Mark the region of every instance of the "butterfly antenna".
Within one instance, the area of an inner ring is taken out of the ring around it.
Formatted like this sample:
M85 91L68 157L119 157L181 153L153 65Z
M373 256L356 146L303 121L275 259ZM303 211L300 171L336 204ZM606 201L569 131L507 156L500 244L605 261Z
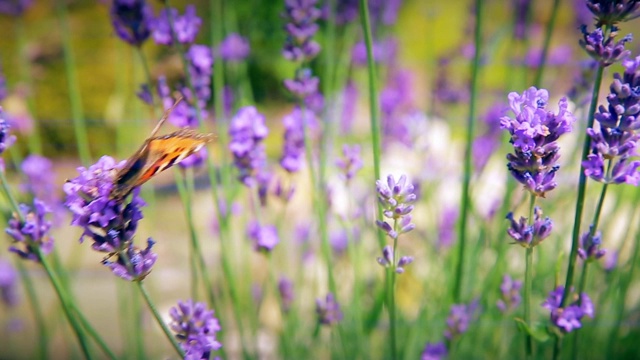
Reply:
M165 111L163 115L155 127L152 131L150 137L151 137L155 136L157 132L158 132L162 125L168 118L172 112L176 107L183 99L183 95L179 95L173 105Z

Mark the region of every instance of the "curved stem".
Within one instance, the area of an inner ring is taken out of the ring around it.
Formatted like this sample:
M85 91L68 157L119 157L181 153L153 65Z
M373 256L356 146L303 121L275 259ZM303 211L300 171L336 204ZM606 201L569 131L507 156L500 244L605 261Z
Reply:
M481 35L482 23L482 12L483 0L475 0L475 6L476 16L474 45L475 49L474 58L471 67L471 72L469 110L466 129L466 145L464 161L464 171L462 185L462 198L460 204L460 217L458 233L458 249L456 270L453 289L453 296L454 302L459 302L461 297L461 292L464 270L464 258L466 239L468 212L470 208L470 182L472 174L472 145L475 125L476 107L476 100L478 89L478 80L480 69L480 55L482 47L482 39Z
M25 287L29 304L33 313L35 323L38 333L38 358L43 360L48 358L47 337L47 329L40 305L37 299L37 295L34 288L32 280L27 271L22 260L20 258L16 263L21 280Z
M531 244L526 248L525 267L524 299L524 320L527 326L531 326L531 304L532 282L532 278L533 266L532 262L533 254L533 244ZM525 333L525 349L526 359L531 359L533 352L532 347L532 338L529 333ZM529 212L529 216L528 220L531 227L534 223L536 195L531 193Z
M534 81L534 86L539 88L541 85L549 50L551 37L554 29L558 12L560 0L554 0L552 8L551 18L547 24L544 41L539 67L538 67Z
M153 303L142 281L136 281L139 290L143 296L145 301L152 313L156 321L162 329L165 335L170 342L177 353L181 358L185 358L185 352L177 341L176 337L172 334L170 330L166 324L163 320L157 309Z

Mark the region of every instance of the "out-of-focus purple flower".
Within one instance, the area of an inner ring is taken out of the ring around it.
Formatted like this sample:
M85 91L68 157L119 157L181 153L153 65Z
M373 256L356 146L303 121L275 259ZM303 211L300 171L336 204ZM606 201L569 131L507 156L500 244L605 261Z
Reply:
M150 272L157 259L157 254L153 253L151 250L155 243L150 237L147 241L147 246L145 249L141 249L133 245L133 242L128 242L127 249L118 253L116 261L110 261L109 258L105 258L102 262L102 264L110 268L113 274L127 281L142 281Z
M569 46L563 45L565 46L559 46L551 49L545 62L545 66L559 66L566 65L570 63L572 58L572 48ZM542 48L531 48L525 56L522 62L525 66L532 68L536 68L540 67L542 60Z
M573 12L575 16L575 28L578 28L583 25L591 25L595 23L595 20L593 15L587 6L586 1L584 0L573 0Z
M321 12L316 6L317 0L285 0L285 10L283 16L287 22L285 29L287 33L287 38L282 52L284 57L288 60L296 62L307 62L313 59L317 55L320 50L320 45L312 39L319 28L315 21L320 17Z
M343 314L340 308L339 304L332 293L328 293L324 302L320 299L316 299L316 313L320 324L331 326L336 324L342 320Z
M437 343L427 343L421 355L421 360L442 360L446 358L448 354L448 350L444 342L439 342Z
M200 18L196 14L196 9L194 5L187 5L185 9L184 15L179 15L178 10L174 8L170 8L170 14L168 14L166 9L161 10L159 16L151 21L149 25L155 42L162 45L172 45L174 40L174 32L178 43L186 44L194 42L202 22ZM174 23L172 27L170 20Z
M190 62L189 70L195 91L196 100L191 97L192 96L186 96L192 106L197 103L200 109L202 119L206 117L207 102L211 99L211 86L212 68L214 61L210 47L205 45L201 45L193 44L185 55ZM197 122L189 126L196 127L200 125ZM190 89L188 94L186 87L182 92L189 95Z
M9 307L16 306L19 300L17 293L17 272L13 266L10 262L0 258L0 298L5 305Z
M413 133L408 122L410 118L406 115L415 113L415 108L413 100L413 93L412 84L413 74L407 70L396 70L389 73L389 78L385 87L381 92L380 96L381 112L381 123L383 135L383 141L387 144L394 141L410 146L412 145Z
M342 110L341 117L340 128L343 134L350 133L355 117L357 102L359 95L358 89L353 81L349 80L345 86L342 92Z
M550 235L553 227L553 223L549 217L542 219L543 212L537 205L534 210L534 216L533 225L529 225L527 218L522 217L516 222L512 212L509 212L506 217L510 222L510 227L507 231L508 235L516 241L516 243L526 248L533 247L537 245Z
M138 97L140 99L145 103L149 105L153 105L153 95L152 95L150 86L147 84L141 84L140 89L136 94Z
M48 158L38 155L28 155L23 161L21 165L21 169L26 178L26 182L21 185L22 190L32 194L52 207L59 200L55 182L55 175L52 163Z
M298 107L295 107L292 112L283 118L284 135L283 148L280 164L287 172L294 173L300 170L305 165L305 150L304 127L315 128L317 125L317 120L313 112L306 110L304 111Z
M591 88L595 78L596 70L598 66L598 62L592 59L587 59L589 60L579 62L579 66L576 68L576 72L572 80L573 85L567 93L568 97L579 107L588 104L591 100Z
M261 225L257 222L252 222L248 225L247 232L249 237L253 242L255 251L271 252L274 248L279 242L279 238L277 228L272 225Z
M597 21L596 26L612 26L619 22L623 22L631 20L640 16L640 3L636 0L587 0L585 4L595 17Z
M511 311L518 307L521 301L521 294L522 282L517 280L513 280L509 275L504 275L503 280L500 286L501 295L501 299L497 300L497 305L498 309L502 312L506 312Z
M175 336L185 352L185 359L209 359L211 352L219 349L223 346L216 337L216 333L220 331L221 327L218 320L215 316L213 310L208 310L205 303L201 302L195 302L190 299L186 301L178 301L177 306L170 308L169 313L171 321L168 326L175 332Z
M284 312L288 312L290 309L293 302L295 296L294 289L294 285L292 281L283 275L279 280L278 285L278 290L280 295L281 303L282 308Z
M284 85L287 90L298 99L305 99L310 96L318 92L319 78L314 76L309 68L305 68L296 72L296 75L294 79L284 79Z
M584 233L581 237L581 242L580 246L578 250L578 254L583 260L592 261L602 258L606 254L606 250L599 247L602 245L602 235L600 231L598 231L594 234L592 234L592 229L593 225L591 225L589 230Z
M121 39L130 44L136 46L140 46L147 40L150 35L149 25L153 18L153 8L144 0L113 0L110 12L112 23L117 34Z
M529 16L531 5L531 0L513 0L512 2L514 17L514 31L513 35L515 39L521 40L524 39L528 32L529 19L530 15Z
M358 6L358 0L338 0L335 5L335 18L336 24L340 25L344 25L351 22L357 18L359 13ZM331 11L328 8L327 11Z
M437 245L438 249L445 249L450 248L453 243L454 239L455 231L455 226L459 215L458 208L451 206L445 208L441 214L438 226L438 238Z
M399 9L402 3L402 0L372 0L368 2L368 3L371 20L374 27L380 22L385 25L392 25L396 22Z
M5 231L13 240L13 245L9 248L9 252L13 252L24 259L40 262L37 249L39 249L45 255L49 254L53 249L54 241L49 233L51 228L51 222L45 219L46 215L51 212L48 206L43 202L35 197L32 208L25 204L20 204L20 214L14 213L12 217L8 222L8 226Z
M628 34L619 41L614 44L614 39L617 35L617 31L609 33L606 39L605 38L602 28L597 28L591 33L587 32L586 26L582 26L581 30L583 34L583 39L579 40L579 44L587 53L590 56L602 66L609 66L625 59L631 54L631 51L625 49L626 43L632 41L632 35Z
M438 67L436 71L435 82L433 88L433 98L434 106L437 105L444 107L449 104L457 104L462 102L466 102L469 98L469 93L466 85L464 86L452 83L452 77L449 69L451 61L450 57L446 56L440 58L438 61Z
M356 144L356 145L349 146L348 144L343 144L343 157L336 161L336 165L341 171L340 175L348 182L352 179L359 170L363 167L363 163L360 152L360 146Z
M397 40L391 36L382 40L373 42L372 47L372 53L373 61L377 63L388 64L392 64L397 60L398 45ZM351 51L351 55L352 61L355 66L367 66L367 51L365 41L355 43Z
M446 321L447 328L444 332L444 337L450 341L466 332L474 319L478 308L478 303L476 299L469 304L452 304L449 315Z
M218 49L218 54L223 60L231 62L237 62L241 61L245 59L249 56L250 52L250 46L248 40L240 35L236 33L231 33L219 44Z
M383 215L387 218L394 220L394 227L381 219L376 221L376 225L395 240L400 234L408 232L415 228L415 224L411 223L411 218L410 213L414 207L412 203L416 201L417 197L414 193L414 186L408 182L406 176L402 174L397 183L393 175L389 175L385 184L381 179L376 182L378 200L383 208Z
M258 112L256 108L252 106L248 106L240 109L230 122L229 133L231 140L229 146L234 158L234 165L239 169L239 180L249 187L253 186L257 184L256 177L266 167L266 155L263 140L268 134L268 129L265 124L264 116Z
M501 128L507 130L511 136L510 142L514 148L514 153L506 155L508 162L507 166L512 176L534 195L544 197L547 192L553 190L557 185L554 180L555 174L559 168L557 161L560 156L557 141L560 136L570 131L575 118L568 108L568 102L566 98L560 99L558 114L545 110L549 96L548 90L532 87L521 94L513 92L509 94L509 105L516 117L505 116L501 118Z
M618 251L610 251L612 252L607 252L607 254L605 257L603 267L605 271L610 272L616 269L618 265L618 261L619 255Z
M6 79L2 71L2 69L0 66L0 101L3 101L8 95L8 91Z
M558 286L557 288L549 293L549 297L542 303L542 306L550 311L551 322L562 331L566 333L570 332L582 326L581 320L585 316L594 317L595 313L593 303L586 293L582 293L580 299L563 308L560 307L564 290L564 286Z
M481 119L485 123L485 128L484 132L475 138L472 144L472 155L474 163L474 169L479 173L483 170L490 158L500 146L501 131L500 126L500 120L504 115L508 107L502 103L496 103L490 107Z
M0 2L0 14L4 14L9 16L16 17L22 16L25 11L33 5L33 0L5 0Z
M631 161L630 157L635 156L640 136L637 132L640 127L640 92L637 85L640 81L640 55L634 59L624 60L622 63L625 68L623 75L614 74L614 80L610 87L611 92L607 97L608 107L600 106L597 112L594 116L596 121L593 128L588 128L587 133L591 138L592 154L582 163L586 175L597 181L612 184L618 184L625 183L635 185L640 184L640 173L638 169L640 161ZM610 172L605 171L605 162L612 164Z
M386 267L392 267L396 273L401 274L405 272L405 267L412 263L414 259L410 256L403 256L399 258L396 263L394 252L391 246L388 245L383 248L382 253L382 257L378 257L377 261L381 266Z
M3 111L2 107L0 107L0 155L15 142L16 138L13 134L12 136L9 131L11 127L5 119L5 114Z

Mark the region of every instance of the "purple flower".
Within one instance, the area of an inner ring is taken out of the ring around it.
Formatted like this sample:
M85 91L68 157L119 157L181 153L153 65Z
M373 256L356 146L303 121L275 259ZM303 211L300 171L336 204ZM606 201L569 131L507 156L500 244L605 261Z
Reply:
M560 66L569 64L572 58L572 47L564 45L566 46L559 46L551 49L545 62L545 66ZM525 56L522 62L525 66L532 68L537 68L541 65L542 59L542 48L531 48Z
M304 126L312 128L316 127L316 120L315 116L311 111L303 110L296 106L292 112L283 118L283 126L285 130L284 134L283 149L280 164L287 172L292 173L298 172L305 165L305 149Z
M315 77L312 73L310 69L306 68L296 71L296 75L294 79L284 79L284 85L287 90L298 99L305 99L312 95L316 94L318 92L319 78Z
M336 161L336 165L341 171L340 175L348 182L352 179L355 175L363 166L363 162L360 153L360 145L354 145L350 146L347 144L343 144L343 157Z
M140 99L145 103L149 105L153 105L153 95L152 95L150 86L147 84L141 84L140 89L136 94L138 97Z
M438 238L437 247L440 249L444 249L449 248L453 244L455 232L455 228L459 214L457 207L450 206L445 208L441 214L438 226Z
M640 173L637 169L640 165L640 161L631 161L630 157L635 156L640 136L637 132L640 127L640 91L636 88L640 78L640 56L634 59L622 61L625 71L622 76L616 73L610 88L611 93L607 97L608 107L600 106L596 114L593 128L588 128L587 133L591 139L592 154L582 163L586 175L597 181L612 184L626 183L636 185L640 184ZM610 172L605 170L605 162L609 164Z
M351 22L357 18L359 12L358 5L358 0L338 0L335 4L335 18L336 24L341 25L345 25ZM330 11L327 4L326 11Z
M531 0L512 0L513 11L515 15L514 34L513 33L514 38L520 40L524 39L528 32L529 18L529 14L531 6Z
M595 17L597 21L596 25L599 26L605 25L610 26L617 24L615 23L628 21L640 16L640 3L636 0L587 0L586 5Z
M0 298L5 305L9 307L15 306L19 302L17 291L18 282L17 281L17 272L13 266L10 262L0 258Z
M248 106L240 109L230 122L229 133L231 140L229 146L234 158L234 164L239 170L239 180L243 182L246 186L253 186L257 184L256 175L263 171L266 164L266 155L264 147L263 140L268 134L268 129L265 124L264 116L258 112L256 108L252 106Z
M564 286L559 286L554 291L549 292L549 297L542 304L542 306L550 311L551 322L562 331L566 333L570 332L582 326L581 320L585 316L594 317L594 307L592 302L586 293L582 293L580 299L563 308L560 307L564 290Z
M22 258L37 262L41 261L37 249L39 248L43 255L47 255L52 251L54 241L49 233L51 228L51 222L45 219L46 215L51 211L45 203L36 198L33 200L33 209L25 204L20 204L20 215L14 213L12 217L8 222L8 226L5 231L13 240L13 244L8 250L15 253Z
M153 253L151 250L155 243L150 237L147 241L147 247L144 249L140 249L133 245L133 242L128 242L126 250L121 251L116 255L117 260L113 262L106 258L102 261L102 264L110 268L113 274L127 281L142 281L150 272L157 259L157 254Z
M405 267L413 262L413 257L409 256L403 256L398 259L396 264L394 256L394 252L391 246L388 245L383 248L382 253L382 257L378 257L377 261L381 266L386 267L392 267L396 273L401 274L405 271Z
M280 296L283 311L287 313L290 309L293 302L295 296L294 291L294 285L292 281L286 277L282 276L279 280L278 285L278 289Z
M55 174L53 170L52 162L46 157L38 155L28 155L23 161L21 165L21 169L26 178L26 182L21 184L22 190L33 195L51 206L55 205L59 200L55 182Z
M138 46L142 45L150 35L149 25L153 17L153 8L144 0L114 0L111 6L110 14L115 31L120 38L131 45Z
M584 260L591 261L599 259L606 254L606 250L600 248L602 241L602 235L600 231L598 231L594 234L592 234L593 229L593 225L591 225L589 230L581 236L581 242L580 246L578 250L578 255Z
M217 340L216 333L220 331L221 327L218 320L214 315L214 310L207 310L205 302L195 302L190 299L186 301L178 301L177 306L170 308L169 313L171 320L169 327L175 332L175 336L185 352L185 359L206 359L210 358L210 353L221 348L222 344Z
M618 251L610 251L612 252L607 252L606 258L605 256L603 267L605 271L610 272L616 269L618 265L618 261L619 255Z
M13 134L12 136L9 131L11 127L5 119L5 114L0 106L0 155L15 142L16 138Z
M0 14L4 14L6 15L15 17L22 16L25 11L33 5L33 0L5 0L0 2Z
M508 107L502 103L494 103L487 111L481 119L485 125L485 131L473 140L473 149L472 154L476 171L481 172L484 168L492 154L500 147L500 120L504 115Z
M283 16L287 22L285 29L287 33L287 38L282 53L287 60L297 62L307 62L313 59L317 55L320 50L320 45L312 39L319 28L315 21L321 16L321 11L315 7L317 0L285 0L285 10Z
M511 311L518 307L521 301L521 294L522 282L517 280L513 280L509 275L504 275L503 280L500 286L501 295L501 299L497 300L497 306L501 312L506 312Z
M412 138L410 129L405 119L405 115L415 110L413 103L413 93L412 84L413 74L406 70L398 70L391 73L385 87L380 94L381 114L381 123L384 136L383 140L387 143L391 141L396 141L410 146Z
M255 251L271 252L274 248L279 242L279 238L277 228L272 225L261 225L257 222L251 222L247 228L247 233L249 237L253 242Z
M439 58L438 63L438 68L435 77L435 83L433 87L433 91L434 105L444 104L442 105L452 104L456 104L467 101L469 97L469 93L466 86L461 86L453 82L452 79L450 68L451 59L447 56Z
M399 234L409 232L415 228L415 224L411 223L411 216L408 214L413 210L414 206L410 204L416 201L417 198L414 192L414 186L407 182L407 177L403 174L397 182L392 175L388 175L386 184L381 180L376 181L376 185L378 196L378 200L382 206L384 217L394 220L394 227L382 220L377 220L376 225L384 231L392 238L396 240Z
M202 22L200 18L196 14L196 9L194 5L187 5L184 15L180 16L177 9L173 8L170 9L170 14L168 14L166 9L161 10L159 16L151 21L149 25L155 42L162 45L172 45L174 40L174 33L178 43L186 44L194 42ZM174 23L172 27L170 20Z
M526 248L533 247L537 245L549 236L553 227L553 223L549 217L542 219L542 209L536 206L534 210L534 214L533 225L529 225L527 218L522 217L516 222L512 212L509 212L506 217L510 222L510 227L507 231L508 235L516 241L516 243Z
M469 304L455 304L451 306L449 315L446 321L447 325L447 328L444 333L445 338L450 341L466 332L469 326L474 319L476 311L478 308L478 303L476 299Z
M568 111L568 103L566 98L562 98L559 103L559 109L558 114L545 110L549 96L548 91L532 87L521 94L513 92L509 94L510 107L514 114L514 118L506 116L501 118L501 128L506 129L511 136L510 142L514 148L514 154L507 154L507 167L516 180L524 185L526 189L537 196L544 197L547 192L554 189L557 185L554 180L555 174L559 167L556 163L559 158L559 148L557 141L561 135L570 131L575 118L572 113Z
M355 118L356 108L359 95L358 89L353 81L349 80L345 86L342 92L342 108L340 129L344 135L350 132Z
M597 28L591 33L587 32L587 27L583 25L581 28L583 35L583 39L579 40L580 46L595 60L603 67L609 66L615 63L625 59L631 54L630 50L625 50L625 43L632 41L632 35L629 34L616 43L613 42L617 34L617 31L609 33L605 40L602 28Z
M316 299L316 314L317 314L319 323L321 324L330 326L336 324L342 320L343 314L337 301L332 293L328 293L324 302L320 299Z
M236 62L241 61L248 57L250 52L250 46L248 40L240 35L236 33L232 33L227 36L218 46L218 54L223 60L231 62Z
M448 354L447 348L444 342L439 342L437 343L427 343L421 355L421 360L442 360L446 358Z
M5 75L2 73L2 69L0 66L0 101L2 101L7 98L8 94L8 91L6 79Z

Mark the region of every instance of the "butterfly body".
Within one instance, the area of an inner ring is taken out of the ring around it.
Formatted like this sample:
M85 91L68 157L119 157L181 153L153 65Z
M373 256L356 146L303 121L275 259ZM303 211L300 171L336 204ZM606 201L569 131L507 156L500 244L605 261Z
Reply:
M143 184L156 174L180 162L187 157L198 151L216 137L212 134L205 134L196 132L190 129L182 129L170 134L159 136L155 136L148 138L140 148L128 159L123 168L118 171L115 176L114 185L111 194L111 199L124 199L134 188Z

